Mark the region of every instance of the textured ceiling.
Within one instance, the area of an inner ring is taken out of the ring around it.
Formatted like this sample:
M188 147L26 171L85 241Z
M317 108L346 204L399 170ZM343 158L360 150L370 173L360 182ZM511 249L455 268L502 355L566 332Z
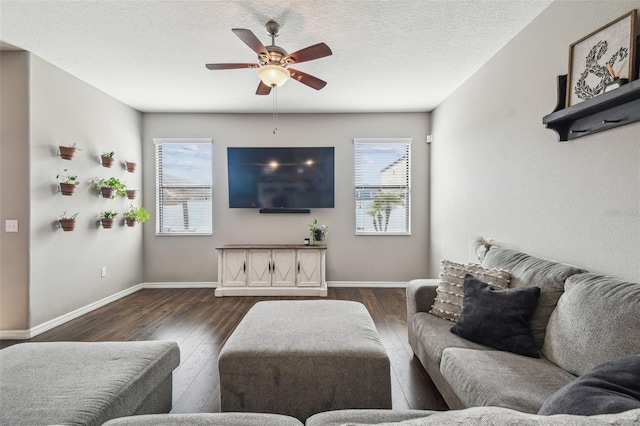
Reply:
M254 95L259 82L254 69L208 71L204 63L256 62L256 54L231 32L231 28L249 28L266 46L271 42L263 25L272 18L283 27L275 43L290 53L320 42L328 44L333 52L332 56L296 65L297 69L329 82L323 90L317 91L292 80L278 90L278 109L282 112L398 112L431 111L552 2L548 1L486 0L462 1L364 1L279 1L275 0L241 1L136 0L114 1L0 0L0 41L29 51L135 108L147 112L270 112L274 97Z

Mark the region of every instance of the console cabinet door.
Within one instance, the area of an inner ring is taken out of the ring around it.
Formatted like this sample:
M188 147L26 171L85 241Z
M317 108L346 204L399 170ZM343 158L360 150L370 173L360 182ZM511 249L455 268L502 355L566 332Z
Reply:
M277 249L272 251L272 286L296 286L296 250L292 249Z
M302 287L306 286L307 287L320 286L323 280L321 266L321 256L322 254L320 250L312 250L307 249L303 250L298 250L298 263L297 268L298 282L298 286Z
M240 249L242 250L226 249L222 255L222 282L223 286L245 286L246 266L246 250Z
M267 287L271 286L271 250L267 249L255 249L251 250L248 250L248 286L256 286Z

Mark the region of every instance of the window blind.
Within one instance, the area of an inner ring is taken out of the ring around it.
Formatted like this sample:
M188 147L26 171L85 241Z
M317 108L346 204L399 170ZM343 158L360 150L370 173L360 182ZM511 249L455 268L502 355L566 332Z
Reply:
M356 235L410 235L410 228L411 196L410 181L411 147L412 140L408 138L370 139L356 138L354 142L355 156L355 217Z
M154 139L156 152L156 235L212 235L212 139Z

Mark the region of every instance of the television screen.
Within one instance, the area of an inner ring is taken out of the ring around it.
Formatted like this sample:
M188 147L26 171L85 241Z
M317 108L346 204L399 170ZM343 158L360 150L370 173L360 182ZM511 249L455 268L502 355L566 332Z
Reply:
M334 147L245 148L227 147L228 165L229 208L291 209L334 208Z

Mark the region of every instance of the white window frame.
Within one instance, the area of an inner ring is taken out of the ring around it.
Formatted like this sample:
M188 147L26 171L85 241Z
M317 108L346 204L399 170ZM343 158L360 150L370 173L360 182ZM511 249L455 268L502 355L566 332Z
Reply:
M155 154L156 204L156 236L208 236L212 235L213 227L213 218L210 216L210 225L209 230L202 231L194 230L167 231L162 229L162 191L165 186L161 183L163 175L160 170L160 147L165 145L174 144L188 145L190 144L211 145L212 158L213 156L213 141L209 138L153 138ZM212 181L209 186L210 193L211 213L213 210L213 205L212 201L213 195L213 158L211 160L211 167ZM191 186L194 188L201 188L208 185L196 184L191 185L183 185L186 187Z
M354 197L355 205L354 212L355 236L396 236L400 235L405 236L411 235L411 162L411 152L412 138L354 138ZM372 189L393 188L397 189L400 188L406 188L407 193L406 210L406 232L374 231L358 231L358 190L370 188ZM358 185L357 179L359 171L358 168L356 151L359 144L361 145L368 144L377 144L382 147L392 144L404 144L407 154L407 170L406 185Z

